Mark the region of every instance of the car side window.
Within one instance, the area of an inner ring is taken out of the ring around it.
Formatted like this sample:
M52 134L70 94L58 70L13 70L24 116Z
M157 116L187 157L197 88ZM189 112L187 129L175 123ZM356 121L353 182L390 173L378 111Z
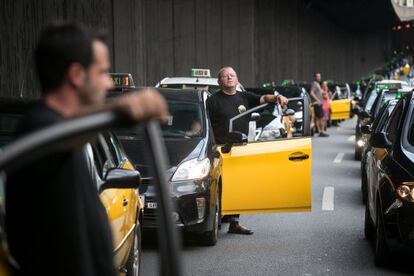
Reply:
M108 170L115 167L115 164L106 141L102 135L99 135L97 141L94 143L93 150L96 168L102 179L105 175Z
M404 100L400 100L397 104L390 116L390 118L387 125L386 126L386 130L387 138L392 142L394 142L397 138L397 133L402 112Z

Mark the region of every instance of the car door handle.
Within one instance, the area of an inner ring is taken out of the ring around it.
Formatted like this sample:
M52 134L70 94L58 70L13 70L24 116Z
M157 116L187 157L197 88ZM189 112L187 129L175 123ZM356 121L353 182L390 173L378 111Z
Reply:
M124 198L122 202L122 204L124 207L127 206L129 201L127 200L129 199Z
M289 155L289 160L292 161L298 161L305 160L309 158L309 156L310 155L299 152L295 152L297 153L293 153Z

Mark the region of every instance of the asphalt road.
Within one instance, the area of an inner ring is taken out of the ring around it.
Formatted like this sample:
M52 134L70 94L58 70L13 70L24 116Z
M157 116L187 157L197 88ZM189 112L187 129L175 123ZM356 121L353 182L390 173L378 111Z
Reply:
M414 274L414 268L411 264L414 256L403 252L396 252L387 268L378 268L374 266L372 245L363 236L364 212L360 190L360 163L353 160L354 146L354 134L355 118L341 123L340 127L333 127L328 130L329 138L313 137L312 200L312 213L297 213L254 215L245 215L241 217L241 223L255 231L253 236L243 236L227 234L227 223L222 226L217 245L213 247L202 247L187 242L183 247L183 256L185 275L349 275L401 275ZM142 275L158 275L158 259L157 246L153 237L144 236L142 267ZM322 201L325 190L325 202Z

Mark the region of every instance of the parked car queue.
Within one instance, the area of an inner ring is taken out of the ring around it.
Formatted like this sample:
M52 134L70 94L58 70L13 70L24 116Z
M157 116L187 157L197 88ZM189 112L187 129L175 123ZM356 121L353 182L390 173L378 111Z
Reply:
M366 204L364 232L366 239L373 242L374 254L374 261L377 266L383 266L387 265L391 257L398 250L409 251L413 249L414 243L414 185L414 155L413 138L414 108L413 87L402 81L383 80L374 82L365 93L359 107L353 110L358 116L356 131L355 159L361 159L361 184L362 200Z

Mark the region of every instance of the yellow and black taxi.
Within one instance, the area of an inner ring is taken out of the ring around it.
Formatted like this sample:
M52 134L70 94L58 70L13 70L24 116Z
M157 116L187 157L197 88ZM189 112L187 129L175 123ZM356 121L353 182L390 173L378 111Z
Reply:
M248 125L249 133L230 132L227 145L216 145L206 110L206 101L209 96L208 91L194 90L179 90L158 88L159 92L166 98L171 116L167 124L161 127L164 140L170 161L167 173L172 197L176 204L176 211L173 215L177 225L188 233L196 234L202 244L213 245L217 242L217 233L221 215L278 212L311 211L311 142L309 129L301 127L301 135L289 138L280 136L275 126L281 115L276 105L265 104L251 110L246 110L233 120L236 126L239 119ZM115 132L135 165L142 174L144 181L139 190L145 199L143 228L157 228L157 206L154 186L158 184L150 181L152 177L148 165L142 157L145 145L139 129L120 129ZM309 119L309 109L303 108L302 115L306 124ZM296 99L308 107L307 96ZM283 116L290 116L287 111Z
M367 164L367 198L365 222L365 234L367 238L375 240L375 263L380 266L386 264L394 249L401 246L407 249L412 249L414 245L414 127L414 99L411 93L402 96L381 129L372 134L370 140L371 149L370 159Z
M89 159L89 166L91 177L96 185L98 193L107 213L112 231L113 242L114 246L114 262L119 271L128 275L138 275L140 270L141 254L141 224L143 209L143 205L139 197L138 188L140 181L139 173L133 168L116 136L109 131L105 131L99 134L95 142L87 144L84 149ZM4 100L0 102L0 148L8 144L12 141L14 132L17 126L23 117L24 112L35 102L31 101L25 101L21 99L14 100ZM137 176L135 182L131 184L126 188L121 186L133 173Z
M222 185L219 159L214 142L214 138L211 127L207 118L205 103L209 93L202 90L188 90L184 93L178 89L159 89L160 93L164 96L167 102L170 116L167 124L161 127L162 133L169 159L168 179L171 187L171 194L176 206L176 211L173 215L176 223L186 233L194 234L201 244L210 245L216 245L220 220L220 203ZM135 165L147 180L151 176L144 159L142 135L132 129L118 129L117 134ZM154 184L150 181L144 181L140 188L140 192L145 200L143 223L144 229L158 228L157 215L157 205Z
M302 212L311 210L311 140L309 130L302 128L302 137L281 138L273 135L273 131L267 129L272 124L278 115L274 113L275 105L266 103L241 113L230 120L229 129L225 144L220 147L222 174L222 215L267 213L278 212ZM309 121L309 109L303 108L302 118ZM307 96L301 99L303 106L307 106L309 102ZM246 121L249 125L247 134L244 126Z
M167 77L163 79L158 83L157 83L155 87L163 88L180 89L199 89L208 91L212 94L220 90L217 78L211 76L210 69L204 69L192 68L188 77ZM237 91L245 91L245 88L239 83L237 86Z
M364 129L370 128L373 122L378 116L380 111L384 104L391 100L398 99L404 94L412 92L412 88L400 88L402 89L388 90L379 90L379 92L375 93L375 100L374 100L369 114L360 113L360 117L366 119L361 123L361 136L360 141L362 141L361 152L361 172L362 186L363 200L365 203L365 193L364 186L366 176L365 173L366 154L370 145L369 146L370 133L366 131L362 131Z

